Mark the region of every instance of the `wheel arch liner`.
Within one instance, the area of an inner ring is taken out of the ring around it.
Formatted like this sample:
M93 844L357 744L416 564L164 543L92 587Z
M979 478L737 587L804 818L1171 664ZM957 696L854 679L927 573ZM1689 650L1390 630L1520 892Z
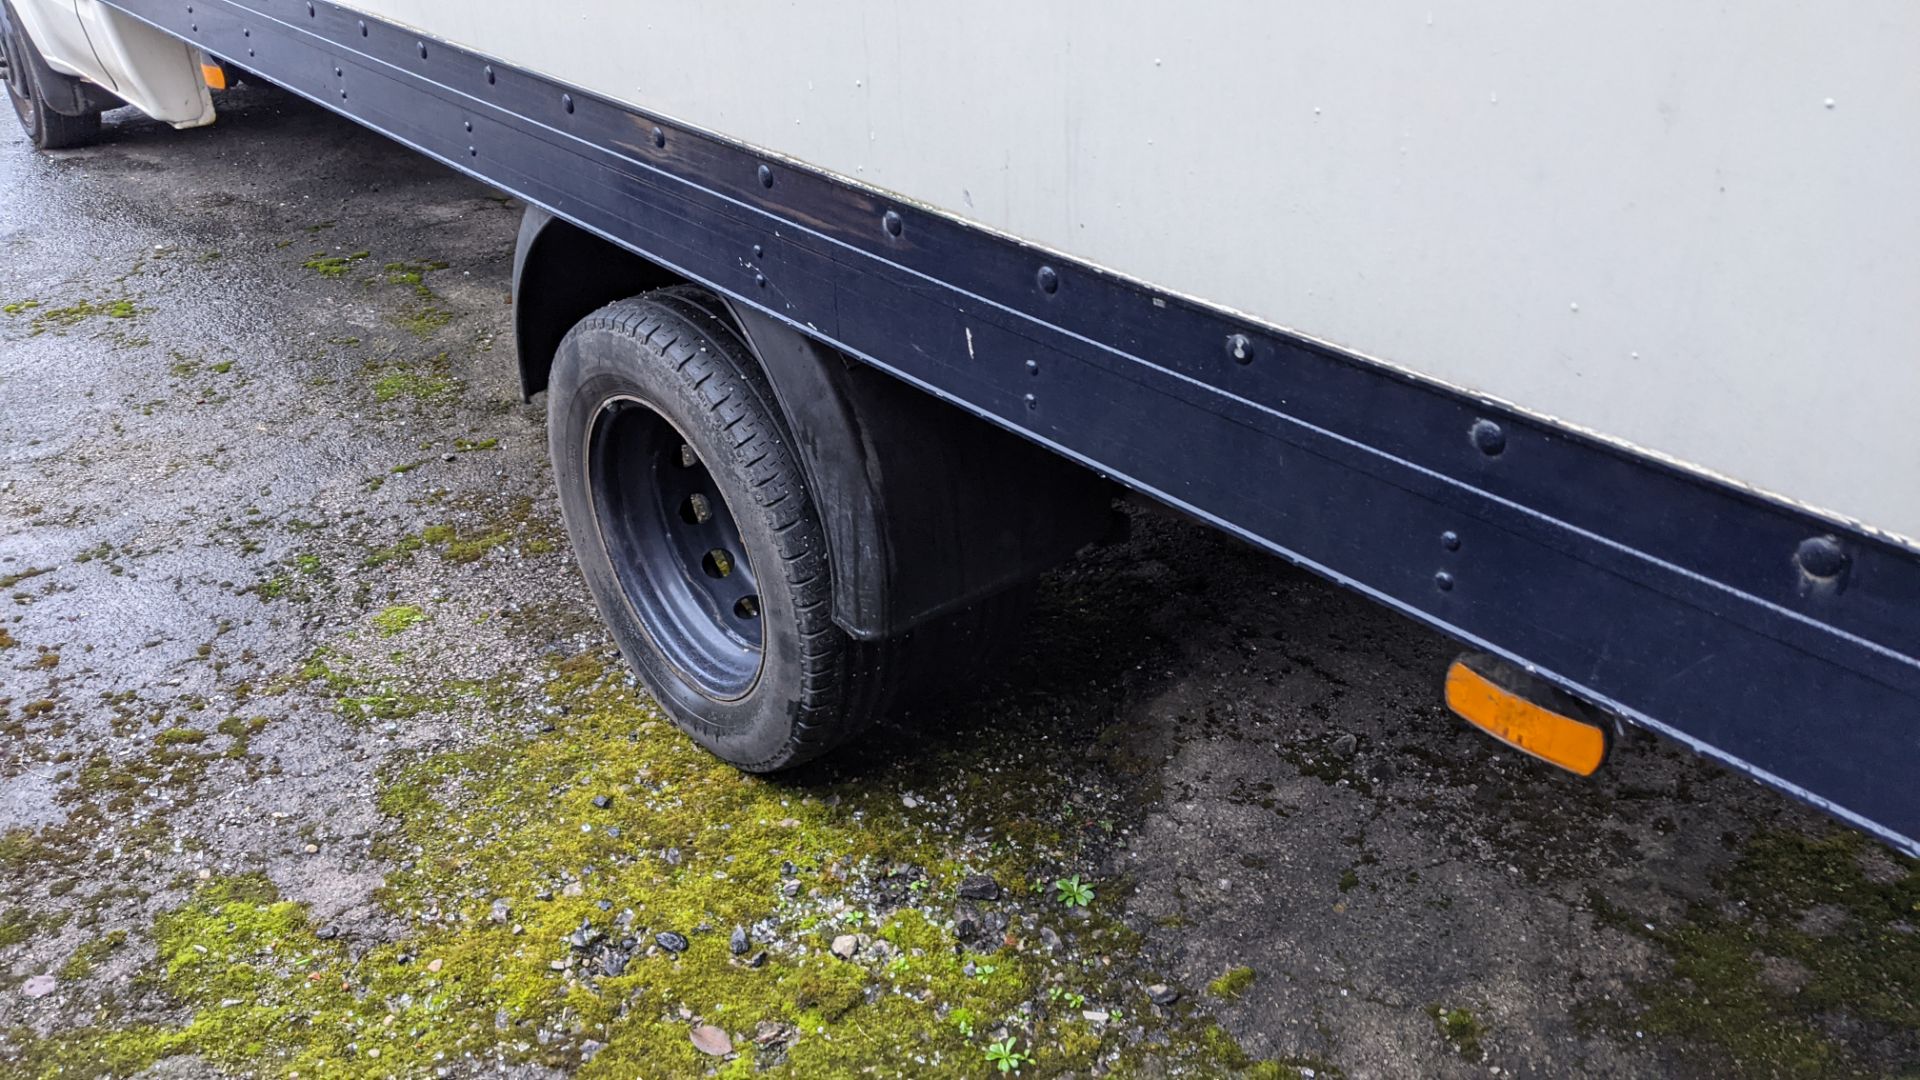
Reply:
M1815 804L1911 853L1920 853L1920 552L1844 521L1831 519L1075 261L326 2L298 0L197 0L113 0L115 6L622 246L966 410L1240 536Z
M514 333L523 399L546 389L549 369L560 341L578 320L606 304L650 289L687 280L638 255L583 230L531 204L524 213L516 242L512 275ZM523 287L530 282L538 282L538 288Z

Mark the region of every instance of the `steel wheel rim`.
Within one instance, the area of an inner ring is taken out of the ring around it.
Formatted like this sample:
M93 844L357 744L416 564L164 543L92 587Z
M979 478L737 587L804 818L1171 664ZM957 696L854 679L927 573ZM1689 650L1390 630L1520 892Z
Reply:
M706 466L671 421L638 398L617 395L601 403L586 430L587 484L602 541L625 599L654 647L698 693L717 701L743 698L757 680L763 656L763 623L758 586L738 525Z

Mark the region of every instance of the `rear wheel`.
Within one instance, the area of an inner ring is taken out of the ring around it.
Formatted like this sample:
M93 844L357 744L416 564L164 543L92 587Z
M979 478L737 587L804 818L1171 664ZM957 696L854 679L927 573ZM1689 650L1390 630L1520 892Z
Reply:
M21 126L34 146L42 151L83 145L98 136L101 126L101 113L96 109L71 116L48 107L45 78L69 78L49 71L10 9L0 21L0 68L8 96Z
M748 771L770 771L806 762L869 727L891 706L929 697L976 673L1018 636L1030 592L1018 586L888 640L862 642L832 621L832 582L836 559L774 393L759 362L717 298L698 288L678 286L611 303L574 325L557 349L549 383L549 440L564 521L595 602L625 657L679 726L713 754Z
M769 771L806 762L868 726L927 668L920 658L944 651L1007 610L992 602L903 640L864 643L849 636L831 620L832 554L773 392L750 349L710 293L679 286L610 304L575 325L558 348L549 383L549 436L564 520L595 601L626 658L680 727L720 758L749 771Z

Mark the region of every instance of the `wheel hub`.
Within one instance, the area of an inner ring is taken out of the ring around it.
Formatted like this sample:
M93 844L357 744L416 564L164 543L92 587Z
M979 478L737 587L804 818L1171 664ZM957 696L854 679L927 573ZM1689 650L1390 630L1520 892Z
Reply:
M761 601L753 568L736 522L710 471L673 423L637 398L616 397L602 403L588 428L588 480L601 535L627 601L659 652L702 694L719 701L744 697L758 676L762 657Z

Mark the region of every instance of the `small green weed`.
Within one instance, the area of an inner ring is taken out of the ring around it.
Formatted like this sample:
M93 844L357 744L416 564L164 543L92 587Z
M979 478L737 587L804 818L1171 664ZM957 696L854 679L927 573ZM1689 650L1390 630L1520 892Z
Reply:
M1070 877L1056 880L1054 884L1057 900L1069 907L1085 907L1091 904L1096 893L1090 884L1083 883L1078 874Z
M1016 1073L1032 1060L1031 1054L1019 1051L1015 1048L1018 1039L1010 1036L1006 1039L990 1044L985 1051L986 1060L1001 1073Z

